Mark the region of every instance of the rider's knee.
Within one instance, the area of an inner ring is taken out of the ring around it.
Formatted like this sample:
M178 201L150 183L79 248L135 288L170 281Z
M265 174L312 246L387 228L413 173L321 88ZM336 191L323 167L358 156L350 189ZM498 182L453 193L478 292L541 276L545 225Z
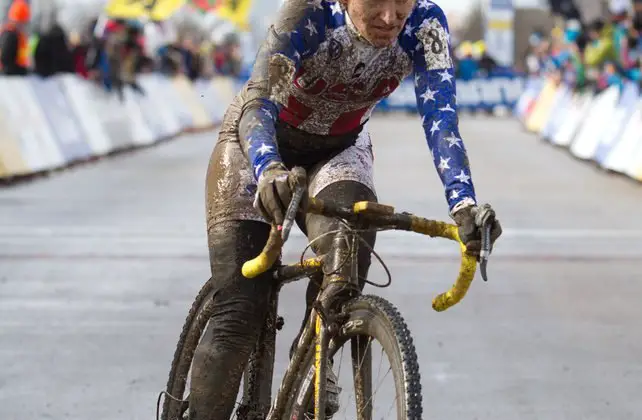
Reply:
M360 182L348 180L346 181L340 181L330 184L318 193L316 197L322 200L331 200L336 203L345 205L349 205L359 201L371 201L376 202L377 198L374 192L368 187ZM314 242L312 249L318 254L325 254L331 251L333 246L336 235L329 234L327 233L340 228L340 222L334 219L316 215L308 215L306 221L306 226L309 240ZM357 260L360 276L366 276L371 262L371 255L370 248L374 247L376 239L376 232L371 231L359 233L365 244L360 242Z
M349 205L359 201L377 201L375 193L368 187L360 182L348 180L334 182L323 189L315 197L322 200L331 200L335 203L345 205ZM318 215L308 214L306 218L306 228L309 240L314 241L313 250L317 253L327 253L332 247L334 236L326 233L339 228L340 222L334 219ZM373 247L376 236L374 232L369 232L362 235L363 238Z

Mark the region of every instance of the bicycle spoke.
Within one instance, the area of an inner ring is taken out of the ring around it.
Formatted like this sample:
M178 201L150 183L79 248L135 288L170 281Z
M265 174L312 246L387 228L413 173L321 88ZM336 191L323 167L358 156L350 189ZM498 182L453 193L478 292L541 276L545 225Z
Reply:
M361 341L361 335L351 339L353 367L356 360L359 366L353 372L355 392L355 401L357 412L357 420L370 420L372 417L372 407L370 403L372 396L372 361L371 346L372 340L370 337L366 346L362 350Z
M394 383L392 383L392 367L384 350L377 340L377 345L382 348L378 351L374 349L374 338L365 336L356 336L351 339L352 381L348 387L348 373L341 375L339 369L338 376L342 389L348 389L352 391L346 395L342 395L340 403L340 411L333 416L332 420L349 419L363 420L386 419L394 419L399 398L394 391ZM344 355L343 349L345 345L334 355L335 359ZM378 364L375 375L374 362ZM342 361L337 361L338 366L342 366ZM384 363L388 364L387 368L383 367Z

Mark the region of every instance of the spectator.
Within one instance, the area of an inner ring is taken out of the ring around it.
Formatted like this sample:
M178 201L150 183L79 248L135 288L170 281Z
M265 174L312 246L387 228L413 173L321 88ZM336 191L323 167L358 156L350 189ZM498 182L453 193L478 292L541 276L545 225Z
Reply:
M101 72L103 77L103 82L108 90L114 89L122 100L124 99L124 87L128 85L140 93L144 92L136 80L136 71L139 64L140 58L143 54L142 28L138 22L118 20L111 20L106 23L103 35L103 42L100 61Z
M172 76L183 71L184 65L182 50L178 42L174 42L163 46L159 49L160 63L160 70L163 74Z
M497 66L496 60L487 53L485 42L480 40L473 44L473 58L478 61L479 71L480 71L487 75L491 73Z
M223 75L227 75L238 76L241 71L241 66L242 62L241 57L241 50L240 41L238 35L234 33L226 35L222 44L215 49L215 65L217 72Z
M24 75L28 74L30 65L29 42L29 37L26 28L31 19L31 10L29 4L24 0L14 0L8 12L8 22L3 26L0 41L0 67L2 74L9 75Z
M73 64L74 72L86 80L90 77L89 73L89 69L87 65L88 61L87 58L89 51L89 42L86 35L84 36L77 32L72 32L69 37L69 42Z
M539 75L544 71L549 47L549 43L542 31L534 31L529 38L529 49L524 60L527 73L530 75Z
M613 34L613 28L611 24L605 23L603 19L599 18L590 23L588 34L588 44L585 51L585 64L594 72L602 67L608 61L615 61L616 57L616 52L614 47Z
M74 60L65 32L58 22L54 21L51 27L43 33L39 35L39 41L34 52L34 72L43 77L49 77L61 73L72 73L75 71Z
M457 53L456 55L458 60L456 68L457 70L457 77L462 80L470 80L474 78L479 69L479 63L473 56L473 46L471 42L467 41L461 43L457 49Z
M201 59L199 51L197 49L193 39L189 38L184 38L181 50L185 73L188 78L192 81L196 79L200 76L201 68Z

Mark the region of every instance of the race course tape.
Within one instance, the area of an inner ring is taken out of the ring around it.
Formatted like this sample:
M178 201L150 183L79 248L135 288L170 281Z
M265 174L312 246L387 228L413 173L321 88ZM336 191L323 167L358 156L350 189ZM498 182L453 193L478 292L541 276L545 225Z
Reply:
M0 77L0 175L0 179L9 181L65 167L117 152L151 145L186 132L213 128L220 123L227 103L221 100L235 94L233 83L200 80L193 82L182 76L170 78L155 74L140 75L139 82L145 92L139 93L127 86L122 100L114 93L109 93L94 83L70 74L46 78L36 76L20 77Z
M554 145L564 147L575 157L581 160L592 162L607 170L623 174L638 181L642 181L642 99L639 86L633 83L627 83L621 88L612 86L596 94L590 91L574 92L570 87L547 78L529 80L514 109L514 113L528 131L535 133Z

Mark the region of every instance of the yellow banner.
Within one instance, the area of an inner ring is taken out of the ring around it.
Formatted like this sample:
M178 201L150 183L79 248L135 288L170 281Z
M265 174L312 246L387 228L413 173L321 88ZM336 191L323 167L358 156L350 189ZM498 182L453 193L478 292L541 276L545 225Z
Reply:
M222 18L230 21L237 25L241 30L249 30L249 16L253 0L222 0L220 6L215 9L214 14Z
M187 0L110 0L105 9L105 11L110 18L125 19L134 19L146 16L153 20L166 20L178 10Z
M494 20L489 20L487 27L487 29L493 30L504 31L509 31L513 29L513 22L512 20L498 19L492 19Z

